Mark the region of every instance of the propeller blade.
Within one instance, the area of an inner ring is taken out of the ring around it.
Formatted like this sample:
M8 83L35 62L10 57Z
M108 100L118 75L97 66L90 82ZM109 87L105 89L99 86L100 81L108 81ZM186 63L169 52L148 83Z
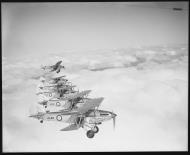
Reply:
M116 121L114 116L113 119L113 127L115 130L115 121Z
M116 115L117 114L113 113L113 109L112 111L112 115L113 121L113 129L115 129L116 119Z

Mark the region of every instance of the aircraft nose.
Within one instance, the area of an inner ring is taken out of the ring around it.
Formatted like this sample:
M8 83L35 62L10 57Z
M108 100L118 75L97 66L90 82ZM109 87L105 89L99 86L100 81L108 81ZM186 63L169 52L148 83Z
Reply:
M111 115L112 119L113 118L117 116L116 114L112 112Z

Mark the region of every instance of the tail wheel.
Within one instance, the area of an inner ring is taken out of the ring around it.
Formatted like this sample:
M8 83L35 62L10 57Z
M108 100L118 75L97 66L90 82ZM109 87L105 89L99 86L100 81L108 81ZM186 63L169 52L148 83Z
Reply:
M43 123L43 120L40 120L40 123Z
M98 133L99 129L98 126L95 126L93 129L94 134L95 133Z
M57 115L56 118L59 122L60 121L62 120L62 116L61 115Z
M86 131L88 132L86 133L88 138L93 138L94 136L94 132L92 130L88 130L90 131Z

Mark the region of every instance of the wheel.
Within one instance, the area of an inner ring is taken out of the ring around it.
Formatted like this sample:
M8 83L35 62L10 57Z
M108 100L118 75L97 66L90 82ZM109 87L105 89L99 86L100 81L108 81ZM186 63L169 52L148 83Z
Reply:
M86 133L88 138L93 138L94 136L94 132L92 130L88 130L90 131L86 131L88 132Z
M56 117L58 121L61 121L62 120L62 116L61 115L57 115Z
M40 120L40 123L43 123L43 120Z
M43 106L46 108L47 108L47 105Z
M98 133L99 129L98 126L95 126L93 130L95 132L93 133Z

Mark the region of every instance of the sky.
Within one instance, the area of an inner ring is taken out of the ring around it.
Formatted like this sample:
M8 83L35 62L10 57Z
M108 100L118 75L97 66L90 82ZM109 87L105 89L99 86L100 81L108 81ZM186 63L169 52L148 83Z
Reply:
M188 39L188 2L110 2L104 3L94 2L92 3L2 3L2 34L3 56L13 57L16 55L22 56L26 53L32 55L42 53L49 53L71 51L79 51L97 49L112 49L144 46L168 44L174 44L187 43ZM182 11L173 11L171 7L180 7L186 9Z

